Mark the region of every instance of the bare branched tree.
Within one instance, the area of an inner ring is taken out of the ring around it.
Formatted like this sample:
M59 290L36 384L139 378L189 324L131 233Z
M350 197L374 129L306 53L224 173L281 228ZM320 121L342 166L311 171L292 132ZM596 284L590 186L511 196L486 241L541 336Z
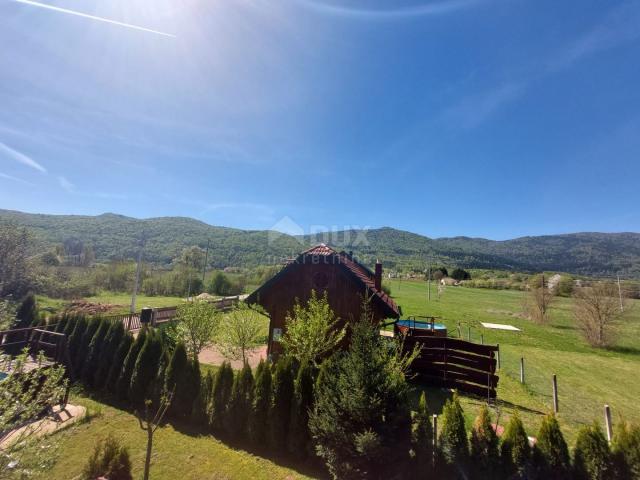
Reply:
M534 277L534 278L529 285L529 293L524 304L525 311L530 318L537 324L544 324L548 322L549 318L549 310L554 299L554 294L552 290L548 288L544 275Z
M149 480L150 465L153 443L153 435L161 423L167 411L171 404L174 394L174 390L163 395L155 413L151 411L153 402L150 400L145 400L145 405L144 412L135 412L140 428L147 433L147 444L145 461L144 474L143 476L144 480Z
M582 287L575 290L574 295L574 317L584 337L591 346L598 347L606 347L612 345L615 340L616 325L627 310L624 306L628 301L619 295L617 287L613 282L597 282L588 287Z

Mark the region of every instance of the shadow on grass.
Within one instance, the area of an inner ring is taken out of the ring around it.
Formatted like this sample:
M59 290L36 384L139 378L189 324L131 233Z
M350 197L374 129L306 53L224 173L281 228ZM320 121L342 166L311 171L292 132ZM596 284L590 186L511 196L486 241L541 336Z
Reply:
M230 448L243 451L247 453L267 460L279 466L291 469L302 475L322 479L330 478L322 461L317 457L309 457L305 459L296 459L286 453L286 447L276 452L265 446L258 446L246 440L237 439L223 433L217 432L213 433L209 428L199 425L194 425L185 420L169 418L164 420L161 425L171 425L177 432L192 437L209 437L213 440L219 441ZM135 409L127 402L121 400L110 394L99 392L97 393L80 388L76 391L88 398L113 408L133 414Z
M627 354L634 355L640 355L640 349L635 347L619 346L611 346L606 348L606 350L610 352Z
M526 407L504 400L498 399L497 403L502 407L506 408L510 408L521 412L525 412L538 415L546 415L546 412Z
M576 330L578 329L574 326L568 325L550 325L552 328L560 330Z

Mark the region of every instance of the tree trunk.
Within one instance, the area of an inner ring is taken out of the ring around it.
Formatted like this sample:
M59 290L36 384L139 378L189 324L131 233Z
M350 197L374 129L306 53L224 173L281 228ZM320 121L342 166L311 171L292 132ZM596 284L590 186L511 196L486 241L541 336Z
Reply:
M145 463L144 476L144 480L149 480L150 463L152 450L153 436L153 429L152 425L148 424L147 431L147 446Z

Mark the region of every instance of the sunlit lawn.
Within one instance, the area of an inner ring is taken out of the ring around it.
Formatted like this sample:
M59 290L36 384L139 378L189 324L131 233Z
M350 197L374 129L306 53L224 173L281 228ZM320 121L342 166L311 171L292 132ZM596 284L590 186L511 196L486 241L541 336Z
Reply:
M539 326L521 317L523 293L515 291L447 287L440 299L433 285L431 301L427 302L427 287L425 282L393 281L390 285L395 299L401 305L405 315L437 315L448 328L449 335L458 336L456 325L461 324L463 336L467 337L467 327L471 326L472 340L479 342L482 333L485 343L500 344L501 365L497 407L503 414L501 422L515 409L520 411L530 434L536 435L542 414L552 410L552 374L558 376L560 412L558 416L566 435L573 440L579 427L596 420L602 424L604 403L610 404L615 419L623 418L640 423L640 411L638 404L640 389L637 373L640 368L640 302L636 301L631 313L620 327L620 335L616 347L609 350L595 349L587 345L574 324L571 298L558 298L551 311L551 320L548 325ZM484 329L479 322L504 323L519 327L522 332L509 332ZM463 403L470 423L482 401L465 397ZM431 405L435 410L440 408L443 392L429 389L432 397ZM519 382L520 356L525 358L525 386Z

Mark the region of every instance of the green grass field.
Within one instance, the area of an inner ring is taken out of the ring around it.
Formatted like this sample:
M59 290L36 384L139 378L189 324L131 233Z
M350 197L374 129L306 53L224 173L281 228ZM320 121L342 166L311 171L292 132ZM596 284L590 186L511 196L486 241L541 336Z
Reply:
M615 348L606 350L591 348L582 338L573 321L571 299L558 297L551 311L551 320L548 325L539 326L521 317L523 293L515 291L448 287L438 300L436 288L432 285L431 301L427 302L427 286L425 282L394 281L390 285L395 299L402 307L404 315L436 315L447 326L450 336L457 336L457 324L461 323L463 336L467 337L467 327L471 327L472 340L478 342L482 333L485 343L499 344L501 352L501 369L497 372L500 378L498 390L498 408L501 413L501 424L514 410L518 409L531 435L536 435L542 415L552 410L552 375L556 374L558 378L560 412L558 416L565 434L572 443L580 426L595 421L603 423L603 407L605 403L611 405L614 421L621 418L640 423L640 411L637 407L637 400L640 396L640 384L637 380L637 373L640 368L640 302L635 301L631 312L620 326L619 340ZM506 323L521 328L521 333L483 329L479 322ZM464 397L463 405L470 425L482 401ZM438 414L444 394L436 389L428 389L427 395L433 396L429 404ZM525 357L525 386L520 383L519 357Z
M129 312L131 300L131 294L108 292L104 291L97 295L83 298L82 300L93 303L111 304L117 306L109 313L116 314L123 314ZM139 310L144 307L158 308L178 305L184 301L182 297L162 296L154 296L138 295L136 301L136 309ZM56 299L44 296L38 295L37 300L40 309L45 309L55 313L63 309L65 304L69 303L69 300Z

